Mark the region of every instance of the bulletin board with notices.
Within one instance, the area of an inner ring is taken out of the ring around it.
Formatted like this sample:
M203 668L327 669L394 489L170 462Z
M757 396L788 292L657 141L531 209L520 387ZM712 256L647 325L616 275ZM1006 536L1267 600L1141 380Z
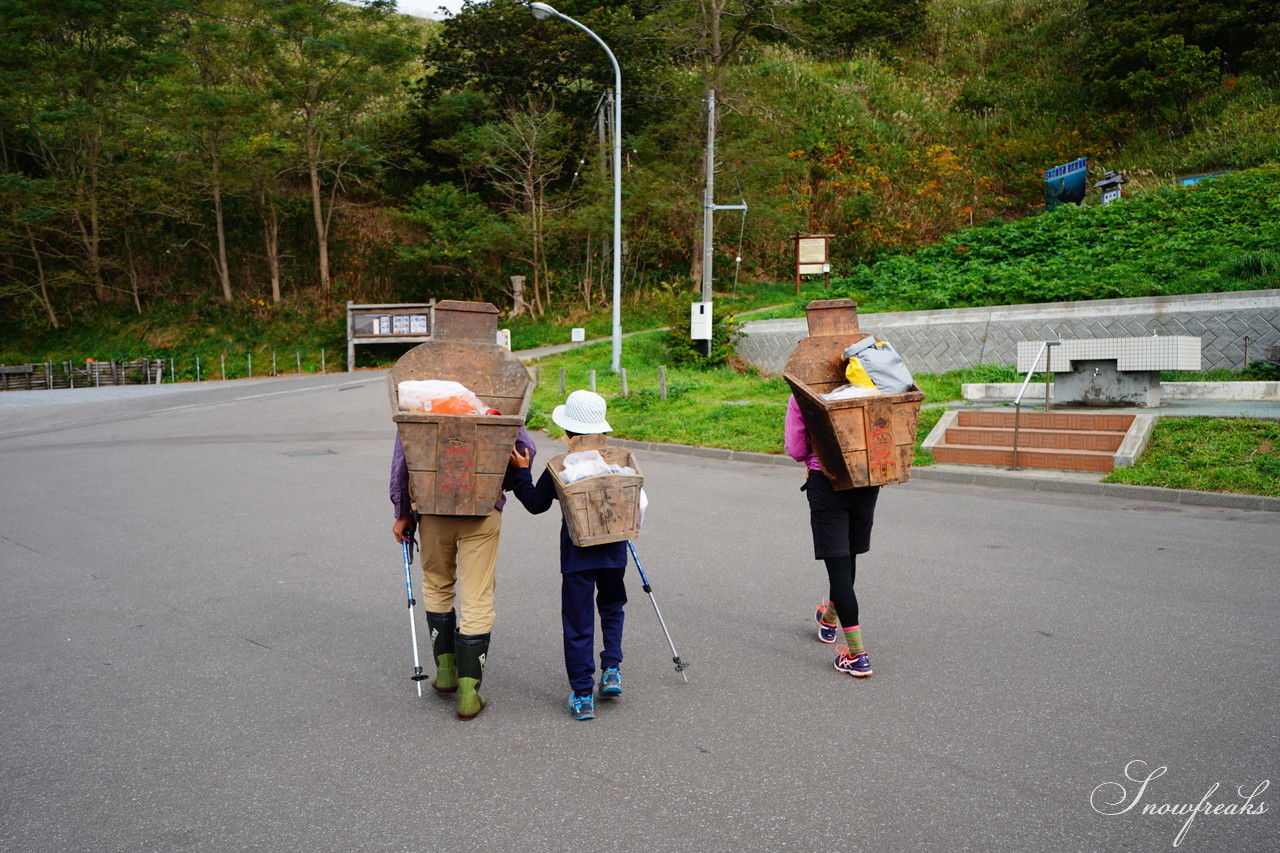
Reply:
M406 303L359 305L351 302L347 303L347 370L353 370L355 362L355 345L421 343L431 340L431 315L435 300L425 303Z

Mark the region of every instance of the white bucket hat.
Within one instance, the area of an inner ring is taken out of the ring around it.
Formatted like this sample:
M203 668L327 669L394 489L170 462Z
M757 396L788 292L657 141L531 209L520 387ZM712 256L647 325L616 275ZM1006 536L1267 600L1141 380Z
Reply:
M552 421L566 431L582 435L610 432L612 428L605 419L607 404L603 397L593 392L585 390L576 390L569 394L564 405L556 406L551 415Z

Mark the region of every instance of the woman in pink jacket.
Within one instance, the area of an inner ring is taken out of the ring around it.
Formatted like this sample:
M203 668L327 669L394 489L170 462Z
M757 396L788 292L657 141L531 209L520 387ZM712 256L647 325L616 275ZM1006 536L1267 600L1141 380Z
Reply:
M854 589L857 555L868 551L879 485L835 491L824 472L810 442L809 433L794 396L788 402L784 431L784 446L787 454L807 466L807 480L803 488L809 501L815 560L824 560L829 580L829 595L816 609L819 641L830 644L836 641L838 627L843 629L844 645L837 647L835 669L856 677L870 676L873 672L862 638L858 602Z

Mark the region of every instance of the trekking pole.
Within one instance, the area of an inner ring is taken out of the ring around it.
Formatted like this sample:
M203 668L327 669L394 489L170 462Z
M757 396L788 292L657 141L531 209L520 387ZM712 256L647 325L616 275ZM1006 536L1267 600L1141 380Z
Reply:
M416 603L412 593L411 570L412 561L410 541L402 541L402 548L404 559L406 593L413 651L413 673L412 678L417 684L418 697L422 696L421 681L427 677L424 673L419 661L418 646L416 635L416 627L413 612L413 608Z
M655 598L650 584L644 571L632 542L628 540L628 547L641 577L643 590L648 594L673 655L672 659L675 664L675 670L681 674L687 684L688 679L684 671L689 664L682 661L672 640Z

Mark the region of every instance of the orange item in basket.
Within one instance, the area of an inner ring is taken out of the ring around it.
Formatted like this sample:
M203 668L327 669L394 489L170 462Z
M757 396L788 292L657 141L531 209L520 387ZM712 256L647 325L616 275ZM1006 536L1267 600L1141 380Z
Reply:
M459 396L436 397L429 401L429 411L436 413L468 415L475 413L475 409L467 398Z

